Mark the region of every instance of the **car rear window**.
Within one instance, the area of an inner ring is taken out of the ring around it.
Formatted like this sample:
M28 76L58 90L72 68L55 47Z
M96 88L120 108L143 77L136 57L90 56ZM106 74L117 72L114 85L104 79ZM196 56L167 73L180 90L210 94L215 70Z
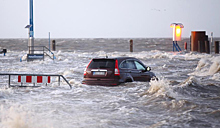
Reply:
M88 68L115 68L115 60L111 59L93 59Z

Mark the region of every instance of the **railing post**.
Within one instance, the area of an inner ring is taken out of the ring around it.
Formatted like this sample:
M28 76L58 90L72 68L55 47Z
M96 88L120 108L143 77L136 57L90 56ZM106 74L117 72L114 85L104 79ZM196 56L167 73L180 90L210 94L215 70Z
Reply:
M60 87L60 74L59 76L59 80L58 78L59 85Z
M43 46L43 62L44 60L44 47L46 46Z
M10 89L10 76L12 75L9 75L8 85Z

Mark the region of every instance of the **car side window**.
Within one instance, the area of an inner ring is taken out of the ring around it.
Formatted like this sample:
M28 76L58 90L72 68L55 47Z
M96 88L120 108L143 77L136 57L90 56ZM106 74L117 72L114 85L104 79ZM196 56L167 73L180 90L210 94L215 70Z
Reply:
M123 62L120 66L120 68L131 69L136 69L134 62L135 61L129 60L127 60Z
M125 61L127 62L127 65L129 69L136 69L134 62L135 61L129 60Z
M128 68L127 63L128 62L124 61L123 62L120 66L120 68L124 68L127 69Z
M138 70L145 70L145 67L137 61L135 61L135 64Z

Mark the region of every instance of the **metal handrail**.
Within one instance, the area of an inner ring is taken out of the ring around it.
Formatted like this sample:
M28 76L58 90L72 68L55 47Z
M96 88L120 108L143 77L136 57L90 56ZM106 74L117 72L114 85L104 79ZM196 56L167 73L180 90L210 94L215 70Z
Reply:
M54 60L54 53L49 50L51 49L48 49L45 45L43 48L43 52L45 47L53 56L53 58L52 58L45 52L43 53L46 53L50 58Z
M17 76L15 75L20 76L18 75L23 76L54 76L59 78L58 80L59 84L60 87L60 78L61 76L65 82L69 85L70 89L72 89L72 86L66 79L63 75L51 74L27 74L13 73L0 73L1 76L7 75L8 77L8 85L9 87L12 86L11 83L11 76Z
M33 52L36 51L43 51L43 55L45 53L47 55L53 60L54 60L55 56L54 58L54 53L50 51L52 50L49 49L45 46L28 46L29 48L29 53L31 53L33 51ZM48 54L44 51L46 50L45 49L50 52L53 56L53 58ZM43 49L41 50L35 50L34 48L36 47L41 47ZM31 50L32 49L33 47L33 50Z

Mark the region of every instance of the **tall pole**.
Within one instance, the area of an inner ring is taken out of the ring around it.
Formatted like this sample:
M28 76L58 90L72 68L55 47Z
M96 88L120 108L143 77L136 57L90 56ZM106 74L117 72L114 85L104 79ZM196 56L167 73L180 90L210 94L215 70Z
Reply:
M30 24L31 26L29 32L30 30L29 35L29 45L28 43L29 50L29 54L34 54L34 31L33 16L33 0L31 0L29 1L30 7L30 13L29 11L30 15Z
M29 37L34 37L34 31L33 18L33 0L30 0L30 25L31 25L30 29L30 33Z
M50 31L49 33L49 47L48 47L50 51Z
M210 53L212 53L213 47L213 32L211 32L211 36L210 49Z

